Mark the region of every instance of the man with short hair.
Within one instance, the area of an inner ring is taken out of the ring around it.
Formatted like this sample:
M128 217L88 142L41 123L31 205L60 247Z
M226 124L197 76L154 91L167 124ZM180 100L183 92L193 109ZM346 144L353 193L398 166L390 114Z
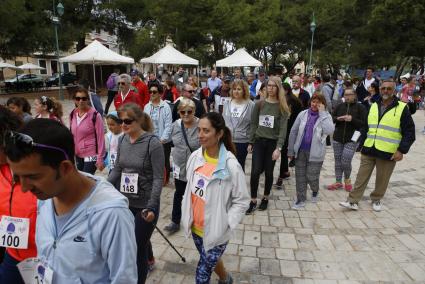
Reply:
M35 195L39 200L37 213L36 240L39 262L29 260L26 265L30 266L32 262L34 273L40 282L57 284L70 283L137 283L137 268L136 254L137 248L134 231L134 218L128 207L128 200L109 183L105 179L77 171L74 161L74 141L70 130L57 121L46 119L36 119L27 123L19 132L11 132L5 140L5 152L14 175L19 179L23 192ZM32 278L28 283L32 283L36 280Z
M209 89L211 93L221 86L222 84L222 83L221 79L217 77L217 72L216 70L212 70L211 72L211 76L207 81L207 86Z
M309 104L310 96L308 92L301 88L301 77L297 75L294 75L292 79L292 92L301 102L303 106L303 110L307 109L309 106Z
M223 106L226 100L230 100L231 79L231 77L229 76L225 76L223 80L223 84L213 92L209 98L208 103L210 105L210 109L212 109L213 108L215 112L222 113L223 109Z
M144 107L144 106L149 103L150 97L147 85L146 85L140 77L139 74L138 70L134 69L130 72L130 74L132 78L132 86L134 86L137 90L140 97L141 102L142 106L142 111Z
M182 66L179 66L178 70L174 76L174 79L173 77L176 86L178 90L180 90L182 89L184 84L187 83L188 77L187 73L184 70Z
M261 85L265 82L266 78L264 70L260 70L258 74L258 79L255 79L250 86L250 94L251 98L256 98L261 87Z
M234 71L234 76L233 81L238 80L242 80L244 79L242 73L241 69L239 68L235 68Z
M196 97L195 98L196 92L192 85L187 84L183 84L182 96L177 99L173 108L172 115L173 122L180 118L180 117L177 110L180 102L180 99L184 97L192 100L195 104L195 116L199 118L201 118L205 111L204 107L201 101Z
M358 101L368 107L368 100L364 98L366 98L370 95L368 91L368 89L373 82L377 82L379 86L379 80L373 77L373 74L374 70L372 67L368 67L365 72L365 76L358 86L357 85L356 91L358 99Z
M397 162L403 160L403 155L407 153L415 140L415 125L412 118L406 103L400 101L395 96L395 83L389 80L385 80L380 87L381 99L377 102L373 103L369 110L367 136L362 148L360 165L353 191L349 195L347 201L338 203L342 206L354 210L358 210L358 203L362 199L363 195L372 173L376 166L376 176L375 189L370 195L372 206L374 211L381 211L381 201L388 187L389 181Z
M118 94L115 96L114 101L115 109L118 110L121 105L128 103L135 103L140 106L142 110L144 106L142 103L140 96L132 90L131 89L131 77L127 74L121 74L119 77L118 83L119 89Z
M332 103L333 95L335 90L335 86L331 81L331 77L329 74L325 74L322 79L323 79L323 85L321 90L326 100L327 106L327 111L330 113L332 113Z
M151 72L150 74L149 72L148 79L148 89L150 89L151 85L161 85L161 83L157 78L155 72Z

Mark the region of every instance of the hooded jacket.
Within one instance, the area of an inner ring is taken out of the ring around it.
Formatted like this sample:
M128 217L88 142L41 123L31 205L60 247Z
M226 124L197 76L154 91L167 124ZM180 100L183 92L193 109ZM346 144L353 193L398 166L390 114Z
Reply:
M249 99L244 107L241 116L238 118L232 118L231 108L231 104L232 100L225 102L223 108L223 116L226 125L230 130L232 134L232 138L234 143L249 143L250 130L251 118L255 103L250 100Z
M155 129L154 133L157 134L158 138L166 143L171 141L172 123L172 115L171 110L168 104L162 100L160 100L159 109L158 119L157 123L158 125L158 129ZM150 116L151 118L153 107L154 109L152 102L150 102L144 107L144 112Z
M333 120L335 124L335 131L333 137L334 140L340 143L344 144L348 142L352 142L351 139L355 131L362 131L366 126L367 117L367 113L365 107L361 104L356 102L350 103L345 102L338 105L335 110L332 116ZM339 121L337 118L345 115L352 115L352 121Z
M134 143L130 143L130 139L128 135L124 135L119 144L116 162L115 166L109 175L108 179L119 191L120 187L122 173L138 173L138 194L122 193L128 198L131 207L143 209L149 209L157 213L160 203L160 197L162 189L164 174L164 169L165 161L163 148L157 136L146 132L137 139Z
M248 208L250 199L246 183L245 175L236 157L221 144L219 152L218 164L206 189L205 194L205 215L203 244L206 251L207 251L218 245L224 244L230 240L232 233L244 216L245 212ZM191 155L187 164L187 185L182 204L182 218L181 222L186 237L190 237L193 220L193 212L191 198L191 190L194 186L194 172L206 163L203 154L202 146Z
M36 240L38 251L38 257L53 270L53 284L102 283L111 283L118 284L137 283L137 265L136 256L137 248L134 231L134 217L128 208L128 200L113 188L113 186L102 178L97 177L87 174L83 174L96 181L96 185L87 198L74 209L69 219L64 225L61 231L57 232L55 223L53 199L39 201L36 234Z

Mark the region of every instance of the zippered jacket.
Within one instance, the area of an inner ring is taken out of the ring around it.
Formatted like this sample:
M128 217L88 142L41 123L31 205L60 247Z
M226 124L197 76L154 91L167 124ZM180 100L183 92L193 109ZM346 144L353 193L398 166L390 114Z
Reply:
M250 197L246 183L245 175L236 157L221 144L219 152L218 164L205 191L204 232L203 242L206 252L215 246L227 243L231 238L232 232L242 220L249 205ZM194 180L194 174L197 169L203 166L206 162L203 156L203 149L201 147L191 155L187 164L187 185L182 204L182 219L181 223L186 237L191 236L191 229L193 221L193 211L191 199L191 188L195 187Z
M333 139L338 142L344 144L348 142L352 142L351 139L355 131L362 131L366 127L367 119L367 112L365 107L361 104L356 102L350 103L345 102L338 105L335 110L332 116L333 120L335 124L335 129ZM350 122L346 121L341 121L337 120L337 118L345 115L351 115L352 119Z

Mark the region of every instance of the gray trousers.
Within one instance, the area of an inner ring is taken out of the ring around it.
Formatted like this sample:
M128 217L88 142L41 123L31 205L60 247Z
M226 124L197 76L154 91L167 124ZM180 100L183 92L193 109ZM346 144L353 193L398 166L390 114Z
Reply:
M336 181L341 183L342 181L343 173L345 179L349 179L351 174L352 169L352 165L351 165L353 157L358 146L358 143L354 142L348 142L344 144L333 140L334 157L335 163L335 171Z
M309 160L310 152L305 152L307 151L300 150L297 156L295 163L296 188L297 194L297 201L306 201L307 184L313 192L319 192L319 182L320 172L322 167L323 161L319 162L310 162Z

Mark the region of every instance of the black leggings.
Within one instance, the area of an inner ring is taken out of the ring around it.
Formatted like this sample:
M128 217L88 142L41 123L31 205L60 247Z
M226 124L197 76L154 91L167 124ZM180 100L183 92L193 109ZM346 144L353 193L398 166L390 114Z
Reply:
M93 175L96 171L96 162L92 161L93 162L85 162L84 159L77 156L75 157L76 161L76 165L78 170L84 172L88 173Z
M169 181L170 171L171 173L170 157L172 145L172 142L168 142L168 143L163 144L164 155L165 161L165 168L166 174L164 178L165 178L167 182Z
M287 138L282 149L281 154L281 159L279 173L280 173L279 177L283 177L285 173L289 172L289 166L288 157L287 152L288 154L288 149Z
M107 97L107 101L105 107L105 115L108 114L108 111L111 104L112 103L117 92L118 91L114 91L108 90Z
M176 179L174 180L175 186L175 190L173 202L172 215L172 222L176 224L180 224L181 218L181 211L182 201L185 191L187 183L187 182L179 180L180 179Z
M155 220L150 223L144 220L141 213L142 209L138 208L130 207L131 212L135 215L135 231L137 247L137 257L138 279L138 284L145 284L148 272L148 259L152 257L152 248L150 240L159 216L159 210L156 211L155 216Z
M275 161L272 160L272 154L276 149L276 145L277 141L272 139L260 138L255 142L253 147L252 162L252 166L250 182L251 192L251 198L257 198L257 194L259 183L260 175L265 171L265 181L264 196L269 196L273 182L273 172L275 164Z

